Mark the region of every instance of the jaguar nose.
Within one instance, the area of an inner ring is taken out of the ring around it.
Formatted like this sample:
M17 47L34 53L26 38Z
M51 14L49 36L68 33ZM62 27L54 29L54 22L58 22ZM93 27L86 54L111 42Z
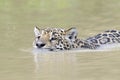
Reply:
M45 46L45 44L38 44L38 43L35 45L39 48L41 48Z

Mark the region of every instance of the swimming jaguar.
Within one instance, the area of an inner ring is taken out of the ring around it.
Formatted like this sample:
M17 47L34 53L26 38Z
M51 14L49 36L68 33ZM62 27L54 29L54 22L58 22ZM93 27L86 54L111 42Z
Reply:
M101 45L110 44L116 43L120 43L120 31L116 30L108 30L98 34L92 37L90 37L84 40L79 38L78 37L78 32L76 28L74 27L68 29L56 28L50 28L40 29L37 27L35 27L34 30L35 35L35 39L33 43L33 45L36 49L37 48L43 49L41 48L47 49L51 51L58 50L69 50L78 48L79 50L79 48L82 49L96 49L100 47Z

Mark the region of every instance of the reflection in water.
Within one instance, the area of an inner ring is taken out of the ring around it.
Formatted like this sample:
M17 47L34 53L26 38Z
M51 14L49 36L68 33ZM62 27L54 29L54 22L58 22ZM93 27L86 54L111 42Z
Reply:
M40 67L46 68L42 66L57 66L62 64L63 65L64 64L68 66L67 64L69 64L70 66L70 64L74 65L75 64L77 60L76 59L76 54L72 53L68 51L67 53L62 51L60 52L51 52L44 50L34 49L33 52L35 67L35 72L39 72L39 70L43 68Z
M50 71L50 73L52 72L54 74L52 71L53 69L54 71L56 67L57 69L60 68L61 65L68 66L66 67L71 66L71 67L73 66L75 67L78 62L77 59L77 52L78 54L81 53L95 53L93 52L98 53L102 52L105 53L110 51L114 51L119 50L120 46L120 45L116 44L112 44L110 45L105 45L100 48L97 50L85 50L87 49L83 50L81 49L77 50L63 51L56 52L52 52L42 49L43 50L38 49L34 49L33 52L35 67L35 73L38 74L41 72L43 72L47 70L48 70L47 72L48 72ZM46 68L50 68L52 67L51 71L50 70L48 69Z
M39 66L38 61L39 63L38 53L33 53L34 57L35 67L35 71L36 73L39 69Z
M105 73L107 73L109 75L115 75L114 73L110 72L113 68L112 64L117 65L118 65L118 62L115 63L111 61L115 61L119 60L119 55L117 59L116 56L120 54L111 54L112 51L107 51L109 52L104 51L100 52L100 50L92 50L94 51L86 50L77 50L56 52L50 52L42 50L34 49L33 52L35 67L34 71L35 71L36 78L42 78L52 80L61 80L63 77L66 80L72 80L76 79L79 80L81 77L83 80L85 79L96 80L98 78L104 78L104 74ZM119 73L120 72L116 71L115 73ZM109 78L107 77L105 77L105 78ZM118 70L119 68L116 69Z

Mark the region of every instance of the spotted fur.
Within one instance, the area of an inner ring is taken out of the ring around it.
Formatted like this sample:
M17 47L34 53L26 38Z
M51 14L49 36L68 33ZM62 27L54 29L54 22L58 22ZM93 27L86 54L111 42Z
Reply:
M68 50L77 48L92 49L96 49L100 47L100 46L105 44L120 43L120 32L116 30L109 30L102 33L96 35L92 37L87 38L89 39L83 40L78 38L77 35L78 34L76 28L72 28L65 30L66 29L56 28L50 28L40 29L37 27L34 28L35 36L35 41L33 42L33 46L37 48L45 48L51 50L51 51L56 50Z
M89 43L91 43L95 45L97 47L95 48L102 46L100 45L111 44L116 43L120 43L120 31L114 30L108 30L104 32L96 35L85 40Z
M72 47L73 42L73 40L74 42L77 36L77 33L75 28L71 28L67 30L59 28L51 28L41 29L40 31L40 29L36 27L34 28L35 36L35 41L33 42L33 46L39 48L46 48L52 50L56 49L61 50L68 50L75 46L74 44Z

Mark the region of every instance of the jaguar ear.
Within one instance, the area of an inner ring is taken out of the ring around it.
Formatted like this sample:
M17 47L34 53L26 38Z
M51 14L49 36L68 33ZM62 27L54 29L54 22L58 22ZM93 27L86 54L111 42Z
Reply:
M34 27L34 32L36 37L40 35L40 29L38 27Z
M68 39L76 40L75 39L77 38L77 33L78 35L77 29L74 27L71 28L65 31Z

